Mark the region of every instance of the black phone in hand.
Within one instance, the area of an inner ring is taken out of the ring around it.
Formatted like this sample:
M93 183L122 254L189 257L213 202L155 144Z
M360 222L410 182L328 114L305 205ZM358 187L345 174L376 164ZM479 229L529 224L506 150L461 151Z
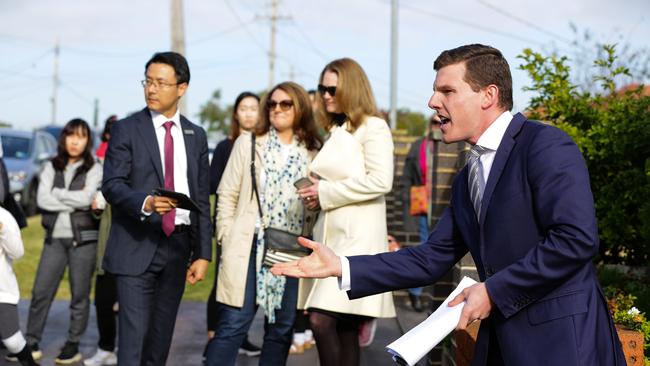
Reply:
M313 185L313 183L309 178L305 177L304 177L302 178L301 178L295 182L294 181L294 186L298 189L300 189L308 187L312 185Z

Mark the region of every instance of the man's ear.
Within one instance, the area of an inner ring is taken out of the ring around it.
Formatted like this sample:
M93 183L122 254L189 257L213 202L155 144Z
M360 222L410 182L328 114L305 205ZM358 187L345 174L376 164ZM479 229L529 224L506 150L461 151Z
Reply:
M482 109L488 109L493 106L497 106L499 101L499 90L497 86L492 83L482 90L481 105Z
M181 98L186 92L188 87L188 83L185 82L185 83L178 84L178 98Z

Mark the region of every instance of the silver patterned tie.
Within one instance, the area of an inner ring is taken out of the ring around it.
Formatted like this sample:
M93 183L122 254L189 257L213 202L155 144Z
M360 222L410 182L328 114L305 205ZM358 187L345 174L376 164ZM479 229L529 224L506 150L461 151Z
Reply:
M483 168L480 160L480 156L490 150L478 145L474 145L470 150L470 155L468 159L468 166L469 170L468 181L470 194L470 198L474 207L477 217L480 218L481 202L485 184L483 177Z

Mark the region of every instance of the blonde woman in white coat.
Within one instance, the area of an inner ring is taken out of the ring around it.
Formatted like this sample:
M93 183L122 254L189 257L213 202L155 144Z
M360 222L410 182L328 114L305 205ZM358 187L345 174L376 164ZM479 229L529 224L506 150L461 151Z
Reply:
M330 135L319 153L311 164L310 169L318 178L312 177L313 185L298 191L308 208L322 209L314 230L314 240L322 243L333 249L336 254L343 256L380 253L387 251L386 205L384 195L391 190L393 177L393 145L391 133L385 121L376 117L376 105L367 77L358 63L348 57L330 62L322 71L318 87L320 117ZM310 311L310 321L318 349L321 366L359 365L360 356L358 334L360 326L372 318L396 316L391 294L387 293L350 301L344 292L339 290L337 279L316 279L303 305Z
M264 245L261 227L273 227L300 235L302 228L303 205L293 185L295 181L306 176L309 163L321 145L312 113L311 104L305 89L292 82L284 82L273 88L261 102L260 123L252 133L255 138L255 177L251 175L252 134L241 135L236 141L218 189L219 203L217 217L217 237L222 249L217 282L217 321L214 338L209 342L206 354L207 366L235 365L238 350L254 318L258 305L263 308L265 315L265 331L259 365L285 365L290 347L298 294L298 279L272 275L268 269L261 265ZM252 179L255 179L263 214L261 219L256 196L252 189Z

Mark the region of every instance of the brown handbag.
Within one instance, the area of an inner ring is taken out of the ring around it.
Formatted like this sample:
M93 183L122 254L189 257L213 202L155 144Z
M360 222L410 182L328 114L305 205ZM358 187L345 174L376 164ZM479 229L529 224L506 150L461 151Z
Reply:
M428 214L428 191L426 185L421 185L417 186L411 186L410 191L410 200L409 213L413 216L424 215Z

